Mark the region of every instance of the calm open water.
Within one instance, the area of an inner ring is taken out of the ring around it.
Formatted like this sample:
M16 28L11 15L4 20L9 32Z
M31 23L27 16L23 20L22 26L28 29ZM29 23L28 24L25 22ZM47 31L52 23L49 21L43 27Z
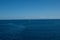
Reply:
M60 19L45 19L47 20L41 19L43 20L0 20L0 40L60 40Z

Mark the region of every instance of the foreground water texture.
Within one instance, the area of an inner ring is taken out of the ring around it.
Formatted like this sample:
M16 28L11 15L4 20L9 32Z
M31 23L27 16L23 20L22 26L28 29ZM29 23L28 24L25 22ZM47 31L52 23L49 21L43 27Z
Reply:
M0 20L0 40L60 40L60 20L56 19L58 20L54 20L53 19L49 20Z

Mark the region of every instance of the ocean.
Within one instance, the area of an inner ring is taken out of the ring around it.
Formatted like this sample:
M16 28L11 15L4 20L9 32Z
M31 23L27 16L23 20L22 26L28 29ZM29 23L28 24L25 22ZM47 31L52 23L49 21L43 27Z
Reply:
M33 20L0 20L0 40L60 40L60 19L35 19Z

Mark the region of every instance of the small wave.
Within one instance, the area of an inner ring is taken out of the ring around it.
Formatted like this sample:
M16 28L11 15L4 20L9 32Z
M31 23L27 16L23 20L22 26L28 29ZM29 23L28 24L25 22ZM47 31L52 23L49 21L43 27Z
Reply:
M23 25L18 25L13 23L9 23L7 24L14 27L10 29L13 30L11 29L15 30L20 30L21 31L25 29L26 27Z

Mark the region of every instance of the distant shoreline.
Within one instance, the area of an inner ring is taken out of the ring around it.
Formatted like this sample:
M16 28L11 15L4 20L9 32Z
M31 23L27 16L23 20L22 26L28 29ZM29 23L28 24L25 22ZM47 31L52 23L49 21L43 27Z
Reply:
M0 19L1 20L60 20L60 19Z

